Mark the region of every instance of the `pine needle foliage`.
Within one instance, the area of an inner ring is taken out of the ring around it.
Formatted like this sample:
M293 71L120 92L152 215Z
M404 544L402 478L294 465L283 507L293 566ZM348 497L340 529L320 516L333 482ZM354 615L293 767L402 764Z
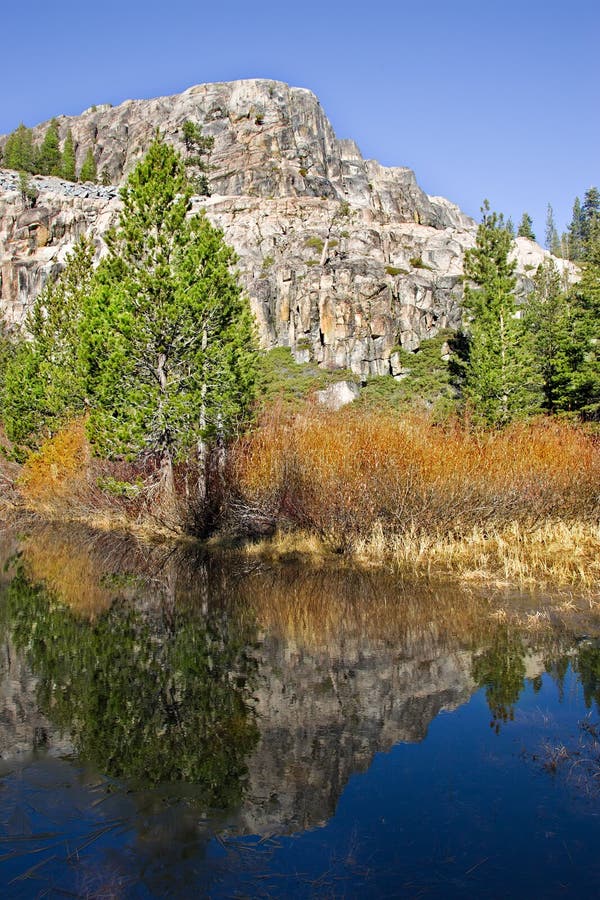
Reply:
M465 367L465 396L471 408L475 421L492 426L504 425L516 418L523 418L540 410L540 379L535 366L529 337L517 315L515 300L516 264L509 256L512 246L512 236L506 231L502 216L490 210L486 200L482 209L483 217L478 229L475 247L466 252L464 267L466 281L464 303L467 314L467 328L469 337L468 352Z
M88 374L88 390L94 401L89 422L89 435L97 449L110 457L154 454L161 459L167 485L172 482L172 463L185 457L195 447L228 437L249 407L257 375L258 355L250 307L231 268L236 258L232 249L224 243L222 232L212 226L203 214L189 217L191 189L182 157L158 135L121 192L123 207L117 228L108 234L109 255L98 271L96 288L88 305L83 342Z

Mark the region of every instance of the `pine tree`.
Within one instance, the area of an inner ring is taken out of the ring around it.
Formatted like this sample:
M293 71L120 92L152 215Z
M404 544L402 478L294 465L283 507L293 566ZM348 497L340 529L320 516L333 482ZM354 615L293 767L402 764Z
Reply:
M586 262L581 279L572 289L570 298L572 306L571 323L573 345L572 366L573 373L569 393L568 409L579 413L584 419L600 421L600 235L593 232L586 249Z
M532 336L536 363L542 379L543 409L551 414L569 408L572 377L573 346L571 306L562 285L560 275L553 260L545 260L538 268L534 280L534 288L528 299L524 317L524 325Z
M97 169L92 148L90 147L87 151L79 175L79 181L84 182L90 182L95 183L97 179Z
M62 176L67 180L72 181L76 181L76 172L75 151L73 137L71 129L69 127L65 140L62 155Z
M580 199L576 197L573 205L572 216L568 231L569 253L569 259L576 261L582 258L584 241L583 224L583 214Z
M224 440L246 410L253 395L257 369L257 353L250 309L230 268L236 257L204 215L188 217L191 190L182 158L158 135L143 161L135 168L121 194L123 207L117 228L108 235L109 254L98 273L98 288L92 293L84 345L89 365L89 387L92 398L89 435L100 450L111 456L149 454L159 459L165 496L174 498L174 462L196 452L199 471L198 486L201 500L206 496L206 454L210 440Z
M21 123L16 130L11 133L8 138L4 148L3 159L3 163L6 168L32 173L35 171L35 156L32 131Z
M45 133L39 152L37 160L37 169L41 174L48 175L61 175L61 157L59 145L59 131L57 119L52 119Z
M554 219L553 210L551 204L548 204L547 209L545 236L545 246L553 255L560 256L560 240Z
M520 237L524 237L534 241L537 240L533 231L533 221L530 215L526 212L524 212L519 225L517 235Z
M36 300L25 324L25 339L18 346L12 359L7 367L1 403L3 420L9 437L16 442L31 447L35 446L44 438L54 434L64 422L84 409L84 373L79 352L81 324L85 305L92 286L94 246L90 241L82 238L67 257L65 266L58 279L45 287Z
M31 184L31 181L28 173L21 171L19 174L19 185L22 202L25 208L31 208L35 207L39 194L39 192L35 186Z
M214 137L202 135L202 126L187 120L183 123L182 134L187 156L184 164L195 171L191 179L192 186L196 194L202 196L210 196L210 191L207 173L209 166L210 153L214 145Z
M478 229L475 247L465 253L465 290L464 305L467 312L467 324L469 335L468 355L465 366L465 396L472 408L475 419L489 425L502 425L515 418L526 416L538 410L540 403L540 382L534 366L529 340L522 323L516 316L514 289L516 285L515 270L517 264L509 259L512 241L504 226L502 217L491 210L486 200L482 209L483 217Z
M583 248L582 258L588 258L588 251L592 251L592 245L597 243L597 240L600 235L600 193L597 188L591 187L585 194L582 208L581 221L581 229Z

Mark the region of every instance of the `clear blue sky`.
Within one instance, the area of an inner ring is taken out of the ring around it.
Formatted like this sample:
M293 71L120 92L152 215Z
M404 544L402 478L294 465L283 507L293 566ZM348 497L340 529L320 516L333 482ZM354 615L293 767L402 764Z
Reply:
M354 137L364 155L388 164L411 166L425 191L446 196L476 218L483 198L517 222L525 209L533 216L538 239L543 240L546 203L552 203L559 231L570 219L573 198L593 184L600 186L600 3L596 0L411 0L353 3L349 0L304 0L294 3L187 0L107 0L100 4L67 1L56 4L33 0L5 5L2 14L2 75L0 133L11 131L22 120L30 126L59 113L76 114L91 104L174 93L197 83L252 77L272 78L314 90L340 137Z

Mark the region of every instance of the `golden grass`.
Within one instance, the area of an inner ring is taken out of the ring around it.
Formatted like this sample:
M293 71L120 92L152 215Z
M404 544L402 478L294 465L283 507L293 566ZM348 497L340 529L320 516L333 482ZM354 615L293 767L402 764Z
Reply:
M491 579L503 583L573 584L591 590L599 581L600 455L598 444L580 428L549 418L496 431L474 431L456 422L442 427L421 416L402 416L346 408L336 413L307 406L298 414L272 409L254 431L237 444L231 460L230 483L248 507L270 514L283 532L261 546L275 557L295 551L322 554L325 548L345 553L364 564L389 564L397 571L457 575L464 579ZM308 535L321 539L317 552L307 547ZM288 532L300 531L296 547Z
M386 532L381 523L375 525L370 535L356 537L348 547L345 558L364 567L384 567L403 575L447 576L469 581L491 581L499 585L517 584L521 586L548 587L573 586L580 590L600 593L600 526L583 523L567 523L556 520L529 529L516 521L500 529L474 527L464 535L443 534L439 535L412 530L398 534ZM244 550L245 555L282 560L296 555L309 557L312 562L336 558L327 542L316 535L301 531L276 532L275 537L246 544Z
M281 558L296 554L324 560L333 553L368 566L384 564L397 572L452 576L467 580L490 580L502 584L572 585L592 593L600 581L600 446L580 428L554 419L543 419L497 431L474 431L456 421L440 427L424 417L349 408L333 412L308 404L295 412L271 406L259 423L232 448L225 474L225 519L235 532L235 515L278 525L274 539L248 545L246 553ZM91 458L83 421L77 420L45 444L25 463L19 486L26 507L54 520L78 519L103 529L123 528L148 534L173 534L176 528L164 518L152 488L144 488L133 500L111 494L99 486L107 474L117 484L137 474Z
M550 419L491 432L474 432L456 423L441 427L424 418L348 409L332 412L308 406L298 415L271 409L256 429L237 444L232 458L229 478L248 502L343 546L355 533L369 534L378 521L397 532L415 529L431 532L465 530L473 526L561 518L599 521L600 457L596 444L579 429Z

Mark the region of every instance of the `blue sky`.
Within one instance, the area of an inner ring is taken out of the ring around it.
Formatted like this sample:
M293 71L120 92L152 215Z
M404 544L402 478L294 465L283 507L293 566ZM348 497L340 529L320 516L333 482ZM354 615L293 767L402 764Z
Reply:
M447 196L476 218L483 198L517 222L525 209L533 216L538 239L543 240L546 205L551 202L559 230L569 222L573 199L593 184L600 186L600 4L595 0L478 0L443 0L353 3L348 0L304 0L294 3L185 0L106 1L100 4L30 0L25 4L8 3L2 13L3 46L0 132L9 132L22 120L30 126L59 113L76 114L91 104L174 93L197 83L251 77L273 78L314 90L340 137L354 137L364 155L389 165L410 165L426 192Z

